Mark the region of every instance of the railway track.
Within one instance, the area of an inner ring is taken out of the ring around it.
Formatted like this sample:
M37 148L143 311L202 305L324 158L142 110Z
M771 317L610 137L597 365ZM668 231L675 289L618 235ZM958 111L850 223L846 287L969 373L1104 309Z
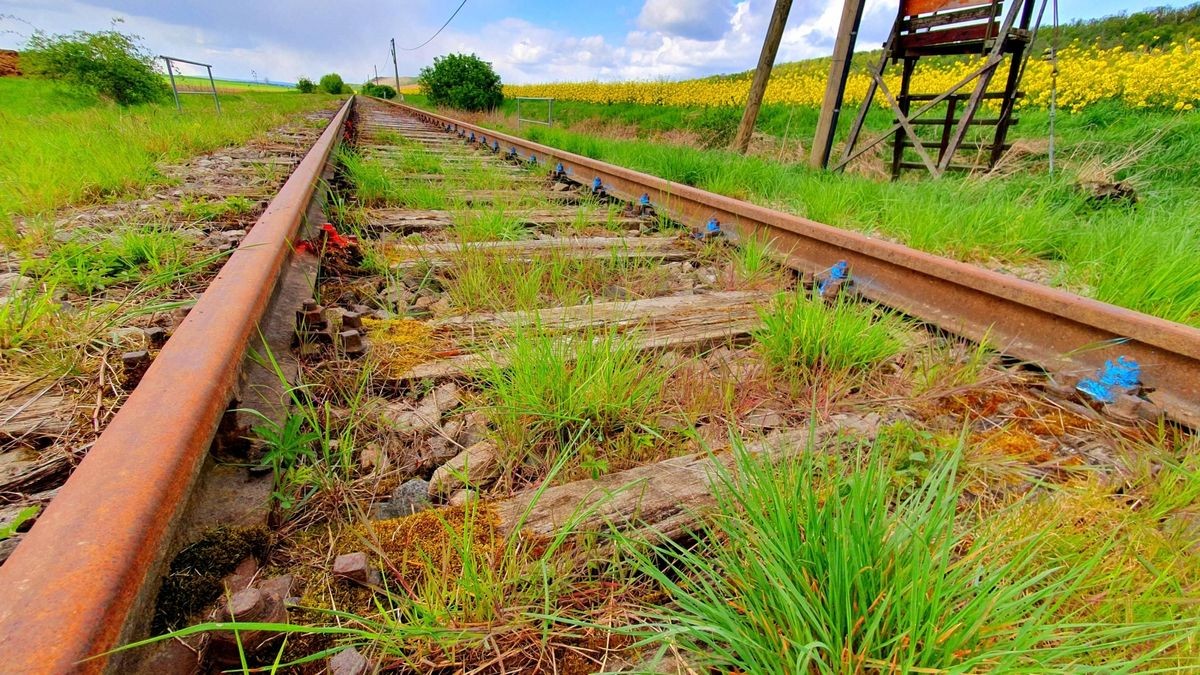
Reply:
M266 436L241 409L255 407L281 430L290 418L317 425L294 409L321 410L321 457L303 461L337 462L338 487L280 482L280 468L252 493L264 501L273 492L291 507L274 510L275 572L290 574L288 598L328 596L334 583L313 570L348 564L344 545L324 560L305 559L295 541L316 522L392 522L407 509L461 504L481 496L494 510L497 533L549 537L569 519L577 528L599 530L613 524L667 536L687 530L713 498L705 478L719 459L700 451L727 446L730 428L757 440L750 446L770 454L843 433L869 438L898 422L951 434L966 429L981 445L1018 436L1032 447L1027 479L1055 480L1070 465L1102 465L1114 438L1130 438L1161 417L1192 428L1200 421L1200 334L1197 330L567 153L407 106L360 98L344 106L165 347L117 416L0 572L0 638L11 672L165 671L187 661L144 650L97 656L145 635L164 604L155 598L176 554L198 540L194 511L214 510L203 501L228 500L254 454L210 460L211 446L251 453L236 438ZM794 299L814 295L888 327L890 350L866 368L789 381L755 348L770 318L797 309L776 299L779 292ZM612 385L638 391L643 379L660 381L650 403L630 398L613 410L588 409L589 426L537 425L506 415L501 392L521 372L562 377L616 352L646 374ZM1140 363L1140 383L1107 409L1072 392L1120 356ZM586 458L564 459L564 436L590 438ZM953 336L990 343L1010 359L990 359ZM398 177L377 190L365 181L376 170ZM507 450L524 443L538 450L518 456ZM336 227L323 235L316 226L327 219Z

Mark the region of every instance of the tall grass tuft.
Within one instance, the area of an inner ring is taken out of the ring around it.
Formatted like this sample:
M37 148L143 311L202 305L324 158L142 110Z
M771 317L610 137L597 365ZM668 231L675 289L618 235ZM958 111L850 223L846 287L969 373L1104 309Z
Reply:
M488 209L486 210L466 210L455 213L451 232L460 242L503 241L511 241L526 238L528 234L527 228L516 218L506 215L503 209Z
M809 298L803 290L779 294L770 306L759 310L762 326L754 332L755 345L769 368L782 378L805 380L814 372L857 374L899 353L903 346L897 335L899 328L898 321L890 315L877 317L870 306L840 300L829 305L819 298Z
M645 424L658 401L668 373L635 345L632 337L610 331L600 332L587 331L569 338L549 335L535 328L519 330L507 339L502 351L507 358L484 371L482 378L493 416L508 444L510 461L519 461L541 447L550 459L573 439L599 443Z
M356 197L360 205L367 207L387 205L390 196L395 190L395 186L382 165L375 161L365 158L346 146L341 146L337 153L337 162L347 179L354 187Z
M1156 633L1167 642L1182 640L1195 624L1106 625L1077 622L1061 611L1067 598L1087 583L1104 553L1104 545L1063 565L1046 565L1041 553L1045 531L1035 528L1010 539L964 536L956 512L960 492L955 486L956 459L942 463L907 497L897 500L891 491L885 452L844 465L846 460L816 459L813 452L779 463L741 453L735 473L720 473L717 515L696 548L672 543L645 549L627 541L635 564L670 595L669 606L645 609L645 621L634 630L644 643L679 648L692 663L723 672L767 673L952 672L1066 672L1103 659L1104 651ZM1140 656L1109 665L1119 670L1136 670Z

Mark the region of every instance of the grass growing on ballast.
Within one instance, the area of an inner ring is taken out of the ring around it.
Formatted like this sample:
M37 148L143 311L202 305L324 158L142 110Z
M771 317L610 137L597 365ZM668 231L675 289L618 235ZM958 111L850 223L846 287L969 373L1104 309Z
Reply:
M589 300L600 301L606 288L619 287L646 297L658 295L669 286L669 276L665 268L653 259L626 257L615 247L607 257L574 258L561 251L554 251L525 260L513 260L509 253L466 246L455 254L453 266L446 271L443 283L455 307L467 312L488 311L531 310L547 306L580 304Z
M601 446L631 432L636 435L659 403L668 373L656 358L639 349L632 336L609 331L589 330L568 337L546 334L535 327L519 329L503 342L501 350L504 360L484 370L481 377L491 416L505 441L501 446L511 464L534 458L552 464L564 447L573 440Z
M512 241L527 238L530 232L519 219L506 215L503 209L476 209L456 212L450 232L459 242Z
M755 346L771 371L784 380L807 381L815 374L860 374L901 352L903 345L898 336L898 321L889 315L877 316L871 306L841 299L828 304L819 297L810 298L804 289L777 295L772 304L758 311L763 324L753 332Z
M1106 653L1146 639L1157 639L1160 651L1185 638L1197 622L1148 621L1113 625L1080 620L1064 603L1088 585L1110 545L1104 543L1061 564L1046 565L1047 530L1035 527L1008 538L974 537L960 523L954 458L939 465L908 497L895 497L884 451L845 461L810 453L778 463L742 454L735 472L720 473L716 516L695 547L672 543L649 547L629 541L638 570L654 579L670 595L670 604L645 609L638 633L646 644L679 648L693 668L745 673L986 672L1136 670L1148 656L1119 651L1123 658L1104 664Z

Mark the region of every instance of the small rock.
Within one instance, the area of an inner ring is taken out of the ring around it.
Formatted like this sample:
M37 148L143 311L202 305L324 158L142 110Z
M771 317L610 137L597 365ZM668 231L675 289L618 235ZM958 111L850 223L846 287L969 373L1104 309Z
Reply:
M0 275L0 295L6 295L29 288L33 283L33 279L14 272L5 272Z
M486 439L488 428L488 419L484 413L476 411L468 414L465 419L461 430L455 439L458 445L463 448L468 448Z
M485 487L497 478L500 472L500 461L497 447L493 442L484 440L471 446L437 469L433 474L429 482L429 494L444 494L462 487Z
M665 413L657 416L654 421L653 426L665 432L683 432L692 427L684 415L677 414Z
M875 437L882 419L878 413L869 413L865 415L849 414L834 414L831 419L841 430L850 431L867 439Z
M478 495L475 490L467 489L463 489L456 492L449 498L448 502L450 506L461 507L474 502L478 500Z
M395 308L401 312L407 309L413 300L414 294L406 288L402 286L390 286L381 293L380 298L384 305L384 309L391 308Z
M145 334L142 329L135 327L125 327L116 329L109 331L109 337L112 343L117 345L130 344L135 344L140 346L145 340Z
M371 570L368 557L364 551L338 555L334 560L332 572L334 576L348 579L357 583L365 584L369 582Z
M601 295L604 297L612 300L623 301L632 299L634 295L630 290L618 285L609 285L602 288Z
M339 652L328 660L328 672L332 675L366 675L370 670L370 662L351 646Z
M388 461L387 454L379 443L369 443L359 452L359 459L360 467L365 471L370 471L379 466L381 470L386 468Z
M431 308L440 300L435 296L422 296L417 298L417 299L413 305L414 308L421 311L431 311Z
M777 429L786 426L786 421L783 415L776 411L766 410L756 410L747 415L742 421L742 426L748 429Z
M294 576L290 574L279 575L258 584L260 590L274 597L284 601L292 597L292 593L294 582Z
M458 387L453 383L448 383L440 386L421 400L414 409L404 410L396 410L394 406L389 408L389 415L398 429L412 433L428 431L439 423L442 415L460 403L460 397Z
M429 509L432 505L429 497L430 491L429 482L419 478L413 478L403 483L393 490L390 501L382 509L388 519L406 516Z

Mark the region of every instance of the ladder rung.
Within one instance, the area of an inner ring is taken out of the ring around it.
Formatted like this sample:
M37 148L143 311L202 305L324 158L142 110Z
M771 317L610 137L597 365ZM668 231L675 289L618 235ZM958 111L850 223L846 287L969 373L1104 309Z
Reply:
M941 94L908 94L907 98L912 101L930 101L943 95ZM995 100L996 99L1002 99L1006 96L1004 92L984 92L983 99ZM971 94L954 94L952 96L962 101L968 100ZM1014 98L1024 98L1024 92L1017 92Z
M939 119L919 118L919 119L908 120L911 125L942 126L947 122L943 119ZM995 126L1001 121L997 118L976 118L971 121L971 126L977 125L982 126ZM953 125L960 123L961 119L953 119L949 122ZM1018 123L1018 118L1012 118L1009 125L1014 125ZM892 119L893 124L898 123L898 119Z
M902 162L898 165L900 169L918 169L927 170L927 167L923 163L917 162ZM947 168L948 170L961 171L974 171L977 167L969 165L955 164L950 164Z

